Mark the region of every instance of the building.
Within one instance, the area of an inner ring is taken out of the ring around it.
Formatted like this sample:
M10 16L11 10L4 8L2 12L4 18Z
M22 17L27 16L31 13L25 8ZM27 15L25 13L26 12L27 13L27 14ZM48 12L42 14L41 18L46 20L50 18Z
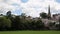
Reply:
M48 7L48 19L51 19L51 15L50 8L50 4Z

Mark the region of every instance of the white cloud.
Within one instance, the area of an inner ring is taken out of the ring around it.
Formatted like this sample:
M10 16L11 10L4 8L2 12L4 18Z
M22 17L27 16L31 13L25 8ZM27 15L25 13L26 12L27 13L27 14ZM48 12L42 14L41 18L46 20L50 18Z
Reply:
M28 15L32 16L32 17L39 17L39 13L41 13L41 12L46 12L47 13L48 12L48 5L50 5L51 9L53 8L54 10L57 10L57 11L60 10L60 4L56 2L55 0L30 0L28 2L25 2L25 3L21 2L21 0L7 0L7 2L5 1L5 2L3 2L4 0L0 0L0 7L4 7L6 10L10 10L13 11L17 9L21 8L21 9L23 13L26 13ZM14 6L12 5L14 3L18 4L19 6ZM53 11L53 10L52 11ZM52 13L53 13L53 12Z
M29 2L27 3L23 3L22 2L21 7L25 8L21 10L23 10L23 12L25 12L30 15L34 17L39 16L39 13L42 12L46 12L47 14L48 10L48 9L49 4L51 8L54 8L54 10L60 10L60 4L56 2L54 1L56 0L29 0ZM46 8L47 8L47 9L46 10ZM52 11L52 10L51 9L51 11Z

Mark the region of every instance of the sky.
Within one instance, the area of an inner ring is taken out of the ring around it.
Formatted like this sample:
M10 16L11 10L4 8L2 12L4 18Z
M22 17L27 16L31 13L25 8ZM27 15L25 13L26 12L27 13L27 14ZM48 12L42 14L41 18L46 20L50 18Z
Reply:
M39 13L44 12L48 13L48 6L50 5L51 14L53 14L60 13L60 0L0 0L0 14L3 13L1 14L6 14L6 12L10 10L12 13L13 14L17 15L21 15L21 13L26 13L27 16L38 17L39 17Z

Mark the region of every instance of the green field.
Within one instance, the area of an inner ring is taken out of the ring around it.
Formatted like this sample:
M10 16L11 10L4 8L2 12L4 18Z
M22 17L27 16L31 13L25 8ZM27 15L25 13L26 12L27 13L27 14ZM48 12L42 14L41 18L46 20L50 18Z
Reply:
M60 31L0 31L0 34L60 34Z

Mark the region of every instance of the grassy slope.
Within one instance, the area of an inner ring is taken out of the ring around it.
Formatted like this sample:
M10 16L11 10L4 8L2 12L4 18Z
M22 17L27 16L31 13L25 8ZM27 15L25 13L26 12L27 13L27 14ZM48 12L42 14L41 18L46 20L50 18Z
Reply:
M0 31L0 34L60 34L60 31Z

